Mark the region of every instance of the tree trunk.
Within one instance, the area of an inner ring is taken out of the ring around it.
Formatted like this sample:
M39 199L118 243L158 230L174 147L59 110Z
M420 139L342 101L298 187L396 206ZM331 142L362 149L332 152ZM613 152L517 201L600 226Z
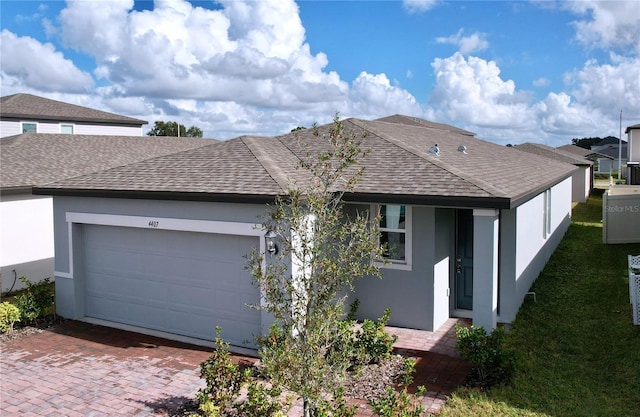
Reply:
M303 398L303 409L304 417L311 417L311 413L309 401L305 398Z

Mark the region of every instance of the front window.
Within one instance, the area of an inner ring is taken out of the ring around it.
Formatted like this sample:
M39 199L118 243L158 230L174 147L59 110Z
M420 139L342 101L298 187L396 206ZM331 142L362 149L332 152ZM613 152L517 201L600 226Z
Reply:
M73 134L74 132L74 126L71 124L61 124L60 127L60 133L63 134Z
M22 133L37 133L37 123L23 122L20 124L22 125L21 128Z
M398 269L410 269L411 265L411 235L410 231L411 219L411 211L409 206L401 205L386 204L378 206L378 212L380 215L379 229L380 233L380 244L384 246L385 250L384 259L390 263L389 267L401 267Z

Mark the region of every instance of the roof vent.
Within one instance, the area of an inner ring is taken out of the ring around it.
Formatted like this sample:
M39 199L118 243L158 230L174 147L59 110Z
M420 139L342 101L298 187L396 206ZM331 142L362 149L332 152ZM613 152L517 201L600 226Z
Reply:
M467 154L467 147L464 145L460 145L457 150L462 153L465 154Z
M440 150L437 144L436 144L429 149L429 153L431 153L437 156L440 156Z

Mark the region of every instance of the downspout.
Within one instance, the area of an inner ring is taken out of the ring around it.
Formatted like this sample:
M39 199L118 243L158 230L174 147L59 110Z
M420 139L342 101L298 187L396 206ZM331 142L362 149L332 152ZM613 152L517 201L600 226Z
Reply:
M620 111L619 132L619 157L618 182L620 182L621 178L621 169L622 163L621 165L622 153L622 110Z

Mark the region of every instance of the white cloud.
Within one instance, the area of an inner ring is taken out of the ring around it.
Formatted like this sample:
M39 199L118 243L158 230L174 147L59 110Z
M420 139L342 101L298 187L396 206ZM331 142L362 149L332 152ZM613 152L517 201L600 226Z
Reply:
M469 36L463 36L464 32L464 29L460 29L456 34L445 37L439 37L435 39L437 43L458 45L459 49L459 52L464 55L468 55L471 53L481 51L487 49L489 45L485 33L474 33Z
M609 1L584 0L580 1L573 1L561 2L562 6L585 18L573 22L576 32L576 39L589 47L605 48L626 48L631 47L636 53L640 52L640 6L640 2L634 1Z
M420 13L425 12L433 8L438 2L438 0L403 0L403 5L405 9L411 13Z
M546 87L550 85L551 81L548 79L544 77L541 77L532 81L532 83L534 87Z
M324 53L311 54L296 4L292 1L222 1L220 10L203 9L183 0L155 1L153 10L135 11L131 0L103 2L69 2L57 20L59 27L55 28L65 45L93 57L96 63L94 74L104 85L95 90L100 103L96 108L110 107L114 111L148 120L152 126L155 120L177 120L188 126L195 125L203 129L206 136L225 139L242 134L279 134L295 127L328 122L337 111L343 117L380 117L394 113L420 114L420 106L409 92L391 84L385 74L372 75L364 72L350 85L335 72L325 70L329 60Z
M3 58L0 64L2 78L3 94L8 90L33 89L49 92L71 92L75 93L88 92L93 85L93 80L91 76L77 68L71 60L65 59L62 53L56 51L53 45L49 43L43 44L28 36L20 37L5 29L0 34L0 53Z
M535 105L541 125L542 130L551 134L572 135L581 132L598 132L600 128L599 123L602 119L602 115L595 110L586 106L571 102L571 97L565 93L551 93L543 100Z
M374 75L362 71L354 81L350 93L348 107L341 112L347 115L356 115L363 118L368 119L383 117L387 115L399 113L409 115L418 115L422 113L421 108L414 98L408 91L392 85L385 74L380 74Z
M155 2L154 11L132 11L132 1L88 2L71 2L60 14L62 38L67 46L83 51L94 57L97 63L96 75L118 85L119 94L180 99L195 99L213 101L231 101L269 108L285 107L294 108L307 107L321 101L344 101L348 93L348 86L336 73L323 71L329 61L323 53L312 55L308 44L304 43L305 31L299 18L297 5L292 1L222 1L222 10L210 10L194 6L183 0Z
M603 113L616 113L622 110L628 117L640 119L640 57L629 58L611 54L612 64L606 64L600 65L594 60L587 61L581 69L570 72L565 77L565 82L572 88L572 93L580 103L599 110Z
M433 61L432 65L436 79L436 85L430 97L431 111L439 121L453 124L478 133L479 137L505 143L520 143L526 141L545 142L552 146L566 145L572 137L617 135L617 119L620 106L624 108L627 119L639 118L640 104L638 94L638 60L613 56L618 65L600 65L590 60L583 68L567 75L567 80L573 87L572 95L566 92L551 92L543 99L536 102L528 93L518 90L513 80L502 80L498 64L475 57L464 58L459 52L450 57Z
M493 127L500 127L514 129L523 128L529 124L531 115L526 95L516 92L515 83L511 80L503 81L500 76L500 70L494 61L488 61L475 57L466 58L459 52L446 59L436 58L432 64L436 79L436 85L432 92L430 100L433 105L445 114L448 120L458 121L463 120L476 126Z

